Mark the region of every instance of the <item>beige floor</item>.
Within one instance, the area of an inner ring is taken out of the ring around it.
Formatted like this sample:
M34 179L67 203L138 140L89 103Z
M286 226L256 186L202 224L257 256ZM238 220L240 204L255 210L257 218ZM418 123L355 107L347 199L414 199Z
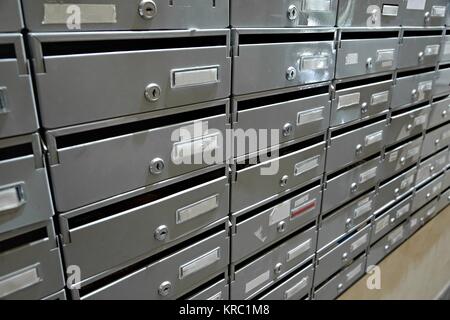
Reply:
M359 299L435 299L450 282L450 207L448 207L409 239L401 246L384 260L379 265L381 269L381 290L368 290L366 284L367 278L363 278L341 297L342 300Z

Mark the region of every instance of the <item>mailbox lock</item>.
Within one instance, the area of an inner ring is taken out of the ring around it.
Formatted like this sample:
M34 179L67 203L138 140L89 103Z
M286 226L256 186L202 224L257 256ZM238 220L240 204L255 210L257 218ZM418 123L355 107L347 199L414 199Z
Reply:
M283 187L287 186L289 178L290 177L286 175L282 177L280 183L281 187Z
M389 251L390 249L390 245L386 244L388 245L384 245L386 246L384 247L385 251Z
M150 164L150 170L151 174L158 175L162 173L165 167L165 164L163 159L159 158L156 158L152 160Z
M436 139L435 141L435 145L439 145L440 143L440 139Z
M419 96L419 93L417 89L413 89L411 93L412 94L412 98L415 100L418 100Z
M280 233L284 233L286 230L286 223L283 221L282 221L278 224L277 229L277 231Z
M433 172L435 169L435 167L433 166L430 167L430 172Z
M276 275L280 275L282 271L282 265L283 267L282 263L278 263L275 265L274 272Z
M400 162L403 166L406 162L406 157L401 157L400 160Z
M286 137L291 136L294 130L294 126L290 123L288 123L284 125L282 131L284 137Z
M293 21L297 19L299 14L297 6L293 5L290 5L288 8L288 14L287 12L288 18L289 20Z
M427 193L426 196L427 200L428 199L431 197L431 193Z
M337 287L339 293L340 292L343 290L344 286L342 283L339 283Z
M447 198L450 203L450 196L447 197L449 198Z
M155 17L157 13L157 7L154 1L152 0L142 0L139 5L139 13L142 18L147 19L151 19Z
M349 217L346 221L346 228L349 229L352 227L352 219L350 218Z
M398 196L400 193L400 189L398 188L397 187L394 191L395 196Z
M424 59L424 53L422 50L418 55L419 62L422 62Z
M344 254L343 252L342 258L343 262L347 262L349 257L348 258L348 254L346 251Z
M422 217L420 218L420 222L422 225L426 222L425 221L424 217Z
M430 12L426 12L424 16L425 18L425 23L428 24L430 20L431 15Z
M351 186L351 192L354 193L358 190L358 184L356 183L352 183Z
M170 294L172 287L172 286L171 282L167 281L165 281L159 286L158 291L159 295L165 297L166 297Z
M442 117L445 118L447 117L447 112L445 109L442 113Z
M409 132L413 127L413 125L412 124L408 124L407 128L406 128Z
M291 66L291 67L288 68L286 72L286 77L288 81L292 81L296 79L297 73L297 72L296 68L295 68Z
M366 114L368 111L367 105L368 107L368 105L365 101L363 104L362 102L361 109L362 114Z
M363 146L360 144L359 143L356 147L356 154L359 155L361 154L363 150Z
M372 69L373 67L373 57L372 59L371 57L367 59L366 64L367 68Z
M162 225L155 230L154 235L155 239L161 241L167 240L166 239L169 233L169 230L167 226L163 225Z
M145 90L145 98L150 102L155 102L159 100L161 96L161 89L159 85L152 83L147 86Z
M397 218L393 217L390 219L390 222L391 224L395 223L396 219Z

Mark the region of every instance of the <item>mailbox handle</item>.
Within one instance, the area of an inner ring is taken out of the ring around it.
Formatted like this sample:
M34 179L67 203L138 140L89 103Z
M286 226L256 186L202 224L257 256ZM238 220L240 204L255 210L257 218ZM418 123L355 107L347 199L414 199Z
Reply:
M0 187L0 214L14 210L18 209L26 203L25 191L24 190L24 183L20 183L15 185L4 187Z

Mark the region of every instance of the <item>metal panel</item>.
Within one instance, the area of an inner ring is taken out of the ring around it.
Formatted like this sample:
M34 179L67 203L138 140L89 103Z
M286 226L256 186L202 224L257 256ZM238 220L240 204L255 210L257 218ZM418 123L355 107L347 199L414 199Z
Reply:
M423 145L422 152L422 159L434 153L450 144L450 123L444 125L431 131L427 132Z
M196 300L200 301L213 300L229 300L229 286L227 282L227 280L222 280L217 283L198 293L186 299L187 300Z
M237 29L234 36L237 45L233 63L233 94L237 95L309 84L328 81L333 79L335 66L334 29ZM241 40L250 34L268 42L250 41L249 45ZM313 36L311 34L317 35L316 39L323 35L327 36L327 40L312 40ZM303 34L311 40L306 41L301 38ZM292 36L293 40L283 40L283 38ZM249 82L249 75L253 80ZM263 31L265 36L260 37Z
M435 96L449 95L450 93L450 67L446 67L441 69L437 72L437 78L435 82L433 94Z
M443 100L441 100L432 104L432 108L429 121L428 128L432 128L444 123L449 120L450 120L450 97Z
M365 1L355 0L339 0L338 21L337 25L340 27L381 27L400 26L401 22L400 9L401 0L384 1L378 0L369 0Z
M448 189L448 190L441 194L440 198L439 199L437 207L437 211L441 211L443 210L450 205L450 189Z
M407 222L404 223L392 231L387 235L371 247L369 253L367 261L368 268L370 271L370 266L375 266L403 242L408 237L408 233Z
M417 212L413 215L410 218L408 223L409 235L410 236L413 234L424 225L438 213L438 200L436 199L432 201L422 208Z
M406 0L401 7L402 21L402 26L442 26L445 24L446 12L446 8L447 0Z
M158 110L165 110L175 107L228 97L230 92L231 64L229 41L229 30L207 30L192 32L186 31L167 31L90 33L30 34L36 67L36 81L42 119L44 128L54 128ZM61 42L69 45L65 50Z
M152 0L132 1L110 0L61 0L52 2L45 0L23 0L24 12L28 28L33 31L67 31L118 30L139 30L162 29L191 29L224 28L229 25L228 13L229 7L229 1L178 0L174 1Z
M441 53L440 62L442 63L446 63L450 61L450 34L449 30L446 30L447 34L444 38L442 46Z
M435 79L437 75L434 71L430 72L418 74L397 78L397 82L393 90L393 95L391 107L393 109L398 109L414 104L426 101L431 99L433 91L433 88L435 88Z
M421 162L419 166L416 181L416 186L427 180L441 173L443 169L447 166L448 162L448 149L446 149Z
M443 191L443 175L441 175L441 176L435 179L415 192L413 204L413 211L416 211L434 198L440 195L441 191Z
M0 3L0 32L16 32L20 31L23 27L23 23L20 0L2 0Z
M414 186L415 179L416 177L417 169L418 168L414 167L409 170L403 173L380 185L379 190L377 201L377 210L385 207L389 205L410 191L411 191Z
M311 27L320 26L324 26L334 27L336 22L337 6L338 0L282 0L275 3L271 0L231 0L231 25L234 27L250 28L255 27L291 27L306 26Z
M321 193L321 184L311 189L302 192L293 197L255 215L243 221L236 222L235 233L232 238L232 261L236 262L251 254L260 250L283 238L309 223L313 222L320 215Z
M434 66L438 61L441 49L442 36L430 36L426 36L408 37L404 37L399 49L399 56L398 67L399 69L415 67L428 66ZM441 32L443 30L438 30Z
M314 256L316 244L316 228L314 227L306 231L297 235L265 254L235 271L234 275L234 279L231 283L231 300L237 300L250 299L263 290L273 284L278 282L294 270L294 269Z

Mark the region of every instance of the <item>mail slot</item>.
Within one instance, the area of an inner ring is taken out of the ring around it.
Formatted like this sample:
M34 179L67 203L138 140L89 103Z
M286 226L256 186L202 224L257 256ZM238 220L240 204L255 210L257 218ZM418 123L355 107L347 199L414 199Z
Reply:
M440 61L442 63L446 63L450 62L450 31L448 28L446 31L446 36L444 37L443 46L441 50L441 54Z
M4 138L9 137L32 133L37 131L38 125L31 80L29 69L29 63L26 58L22 34L0 34L0 138ZM3 1L0 6L3 6Z
M236 267L234 271L234 279L231 283L231 300L239 300L250 299L271 285L278 282L285 277L299 266L311 259L314 255L316 243L316 229L313 227L296 235L275 248L252 261L242 266Z
M173 1L151 0L127 1L115 0L80 0L76 1L66 0L59 1L35 0L24 0L23 2L24 13L28 28L33 31L82 31L105 30L133 30L168 29L191 29L226 28L229 24L228 14L229 10L229 1L177 0Z
M443 98L434 100L432 104L432 108L430 116L429 124L428 125L428 129L433 128L442 124L450 120L450 97L448 98Z
M328 148L326 170L328 172L332 172L348 165L366 158L376 153L381 149L385 142L385 130L387 123L385 115L374 119L341 129L337 129L331 130L331 139Z
M436 98L436 96L449 95L450 93L450 65L446 64L439 67L439 69L437 73L437 78L435 82L434 90L433 94Z
M231 61L229 55L229 31L192 31L115 32L105 34L100 32L88 33L31 34L30 39L34 53L37 89L44 128L54 128L159 110L165 110L175 107L229 97ZM53 90L57 86L58 90Z
M251 28L262 27L266 28L271 27L296 27L300 26L317 27L334 27L336 22L337 0L282 0L275 3L271 0L233 0L231 8L231 25L234 27Z
M367 261L368 270L370 270L370 267L376 265L399 246L403 241L407 239L408 235L407 221L392 231L372 246L370 249Z
M229 287L227 279L223 279L201 291L193 295L188 297L186 300L196 300L200 301L219 300L229 300Z
M260 153L241 158L236 159L233 170L232 195L233 200L231 206L231 212L236 213L246 209L256 208L261 205L275 199L299 186L304 184L322 175L324 171L325 161L325 148L324 135L303 142L291 144L279 150L275 150L271 153Z
M318 246L318 250L319 252L339 241L342 238L350 234L353 230L355 228L359 226L367 220L371 216L374 211L376 202L376 195L375 190L362 196L334 212L322 218L319 229Z
M435 199L423 207L410 217L408 226L409 232L409 237L413 234L430 220L438 213L438 201L439 200Z
M356 167L350 167L351 169L347 171L341 172L342 170L327 176L326 187L324 191L324 200L322 206L322 213L326 213L365 192L375 186L379 180L379 176L378 173L380 168L381 158L377 156L373 159L369 160L362 164L357 164Z
M414 166L413 168L407 169L396 176L387 181L383 181L379 186L378 196L377 201L376 209L377 211L388 206L396 201L409 192L413 189L417 172L417 168Z
M235 114L233 127L236 135L235 146L235 156L239 157L245 154L256 152L265 147L269 147L284 143L292 140L296 140L326 131L329 125L330 109L330 101L329 86L314 87L307 89L300 89L282 91L274 95L260 94L251 95L250 97L240 97L234 98L233 105ZM257 130L257 132L267 132L267 143L262 146L257 143L246 143L244 134L253 130ZM237 133L244 132L242 136ZM276 138L272 136L275 131Z
M407 219L412 211L412 204L413 200L411 196L395 204L386 210L378 214L374 221L371 233L371 244L373 244L406 219Z
M341 271L337 274L331 279L322 286L316 290L314 296L315 300L332 300L338 297L354 283L358 280L365 274L366 268L366 255L362 255L362 256L355 260L352 264Z
M424 140L422 152L422 159L434 153L450 144L450 122L447 122L427 132Z
M393 84L392 75L384 76L357 80L353 80L348 82L339 82L335 84L336 89L333 96L331 118L331 127L342 125L351 122L368 118L387 111L389 109L392 93L392 86Z
M346 267L351 263L353 259L357 257L364 252L365 252L369 244L370 226L366 226L350 237L346 238L346 240L340 243L339 246L324 254L319 254L317 262L314 282L316 286L322 283L331 276L342 268Z
M291 29L234 29L233 94L238 95L310 84L328 81L332 80L334 76L335 58L334 40L335 36L334 30L326 28L320 29L291 28ZM250 76L253 81L248 81Z
M158 253L198 234L202 231L209 229L227 217L229 204L229 187L224 167L215 171L147 192L143 191L136 195L127 197L119 202L107 205L95 205L93 209L85 208L60 215L61 236L66 263L79 266L83 270L82 277L85 279L106 271L140 257ZM87 252L86 247L91 248Z
M448 149L444 149L436 154L422 160L419 166L416 181L416 186L427 180L439 174L444 170L448 163Z
M413 137L423 132L426 128L428 124L429 119L429 115L431 111L431 106L424 103L425 104L405 109L405 110L394 112L393 111L390 125L386 128L386 138L385 145L391 145L411 137Z
M398 73L396 83L393 89L393 95L391 109L399 109L414 104L420 103L431 99L435 82L436 74L433 67L428 69L423 69L419 70L402 72Z
M109 121L62 129L47 132L47 140L49 144L49 160L57 210L64 212L129 191L179 177L223 162L225 155L221 153L224 143L223 139L227 120L226 109L228 105L228 99L217 102L191 106L181 113L165 114L158 117L158 113L154 113L122 118Z
M229 262L229 241L227 228L222 224L206 232L203 239L184 243L184 247L175 252L169 250L165 255L158 255L124 266L125 272L117 268L79 284L81 290L72 289L72 295L74 299L89 300L114 300L125 299L148 300L172 300L187 294L201 285L224 273Z
M0 234L48 220L53 214L53 208L48 180L46 170L42 160L42 153L39 136L36 134L28 136L23 136L0 140L0 153L2 156L0 162L0 174L1 178L0 187Z
M339 0L338 21L338 27L391 27L400 26L401 24L400 18L401 18L400 8L401 0L383 1L385 0L370 0L366 1L354 0Z
M402 18L402 26L442 26L445 24L446 14L446 8L447 0L408 0L403 2L401 6Z
M236 262L253 253L262 249L287 236L302 227L314 221L320 215L321 193L321 179L301 188L286 196L282 199L274 201L276 205L264 205L268 209L255 210L257 214L253 215L245 214L236 218L235 228L231 243L232 245L232 261Z
M64 286L63 274L60 255L56 240L52 220L48 220L31 226L5 234L0 235L0 244L2 249L0 253L0 290L0 299L5 300L37 300L42 299L62 289Z
M411 30L407 29L403 31L403 36L399 51L399 58L398 67L399 69L425 66L434 66L438 61L441 51L442 35L443 31L442 29L430 30Z
M21 5L20 0L3 0L0 4L0 32L16 32L20 31L23 27L23 21L21 13Z
M308 266L283 283L277 286L258 299L261 300L299 300L306 297L309 297L312 286L312 282L314 269L312 265Z
M415 192L413 204L413 211L417 210L436 197L443 191L443 180L444 176L440 174L440 176L431 181L427 184L422 187Z
M385 154L385 159L382 166L382 174L381 172L382 179L387 179L392 176L411 166L416 163L419 159L421 155L422 145L423 141L423 137L419 137L401 144L401 146L395 145L386 149Z
M395 70L397 65L398 43L398 37L399 33L397 29L393 31L373 32L368 32L362 31L354 32L347 30L341 30L337 58L336 78L341 79L351 77L390 71Z
M441 211L448 207L450 204L450 189L447 189L447 191L443 192L440 197L438 203L437 207L437 211Z

